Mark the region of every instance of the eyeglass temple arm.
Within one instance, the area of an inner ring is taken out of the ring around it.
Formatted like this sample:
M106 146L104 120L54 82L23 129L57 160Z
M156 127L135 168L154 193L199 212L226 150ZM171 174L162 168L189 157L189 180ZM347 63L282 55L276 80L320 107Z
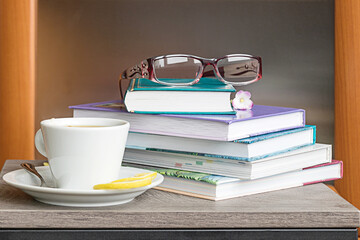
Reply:
M144 60L138 64L134 66L129 68L122 72L119 78L119 83L120 95L123 100L124 98L122 91L122 83L121 85L122 80L127 80L141 78L150 79L149 68L150 59L145 59L147 60Z
M120 79L128 79L141 78L142 76L142 74L141 63L129 68L122 72L121 76L120 74Z
M119 80L119 88L121 100L125 99L124 98L122 90L122 79L123 81L122 75L120 75Z

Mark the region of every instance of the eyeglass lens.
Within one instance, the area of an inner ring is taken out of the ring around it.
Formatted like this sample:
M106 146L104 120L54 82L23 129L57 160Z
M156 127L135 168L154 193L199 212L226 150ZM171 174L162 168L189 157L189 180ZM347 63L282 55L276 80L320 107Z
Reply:
M162 82L169 82L169 80L172 82L176 81L178 83L190 83L194 81L202 68L202 62L197 59L189 57L163 57L155 60L153 65L155 77Z
M221 59L217 62L217 66L220 74L222 78L231 83L246 82L254 80L258 77L260 69L260 65L258 60L247 57L242 57L232 56Z

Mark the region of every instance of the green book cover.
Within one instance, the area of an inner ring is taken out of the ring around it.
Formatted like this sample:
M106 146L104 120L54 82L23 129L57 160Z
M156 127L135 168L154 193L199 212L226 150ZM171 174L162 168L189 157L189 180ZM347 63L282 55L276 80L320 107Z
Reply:
M239 179L235 178L228 177L222 176L203 173L189 171L173 169L157 168L149 168L149 169L165 176L175 177L176 178L181 178L196 181L203 182L214 185L237 181L241 181Z

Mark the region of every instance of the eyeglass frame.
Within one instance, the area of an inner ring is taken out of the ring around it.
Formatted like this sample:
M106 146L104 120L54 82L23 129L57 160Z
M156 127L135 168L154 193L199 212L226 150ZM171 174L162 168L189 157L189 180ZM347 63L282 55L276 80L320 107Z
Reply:
M212 75L221 81L226 84L230 84L234 86L243 86L248 85L257 81L262 78L262 62L261 57L244 54L232 54L226 55L220 58L205 58L193 55L185 54L170 54L168 55L163 55L149 58L142 61L138 64L125 70L120 74L119 81L120 94L123 99L121 81L127 79L127 80L141 78L147 79L153 82L164 85L177 86L190 86L198 83L203 76L205 67L211 64L216 75ZM170 57L183 57L192 58L200 61L202 64L194 81L187 83L167 83L159 80L154 73L154 62L159 59L166 58ZM218 61L231 57L245 57L259 61L259 71L256 78L252 80L245 82L240 82L236 83L225 80L221 75L217 66ZM132 75L128 76L129 71Z

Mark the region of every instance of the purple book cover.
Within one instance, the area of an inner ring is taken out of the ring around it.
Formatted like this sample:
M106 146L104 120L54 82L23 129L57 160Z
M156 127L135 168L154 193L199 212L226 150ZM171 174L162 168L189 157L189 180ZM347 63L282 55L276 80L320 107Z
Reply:
M179 115L171 114L161 114L159 115L170 117L184 118L193 119L197 119L211 121L216 121L225 123L230 124L235 122L244 121L266 117L275 116L283 114L287 114L297 112L303 112L303 125L305 125L305 110L301 109L293 108L272 106L258 105L254 105L252 110L240 110L236 111L236 115L215 115L183 114ZM68 108L75 109L91 110L102 111L117 112L122 113L142 115L149 115L147 114L143 114L131 113L127 112L123 103L119 100L115 100L113 101L109 101L94 103L84 104L71 106Z

